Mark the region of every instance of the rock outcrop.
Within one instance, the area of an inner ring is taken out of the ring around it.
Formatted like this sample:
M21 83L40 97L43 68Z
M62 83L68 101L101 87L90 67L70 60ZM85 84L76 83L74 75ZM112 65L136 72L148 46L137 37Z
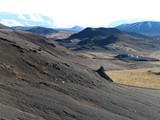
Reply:
M113 80L106 74L104 69L102 65L96 72L102 77L107 80L111 82L113 82Z

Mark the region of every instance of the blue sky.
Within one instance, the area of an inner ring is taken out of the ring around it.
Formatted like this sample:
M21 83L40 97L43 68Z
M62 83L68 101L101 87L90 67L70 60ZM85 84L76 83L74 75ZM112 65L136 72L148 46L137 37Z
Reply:
M158 0L0 0L0 12L12 12L17 13L21 15L23 15L23 13L32 14L42 14L47 16L53 19L56 24L56 26L75 26L73 25L88 26L97 27L106 26L112 23L113 22L117 24L122 22L122 21L126 22L130 21L131 22L145 20L153 20L160 21L160 17L159 13L160 9L159 5L160 1Z

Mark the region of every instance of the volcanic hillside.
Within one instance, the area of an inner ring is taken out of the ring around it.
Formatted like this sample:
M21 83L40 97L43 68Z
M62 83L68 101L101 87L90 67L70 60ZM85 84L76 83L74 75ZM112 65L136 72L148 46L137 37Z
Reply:
M95 72L84 66L72 61L67 60L65 56L65 51L61 50L63 47L54 42L43 37L27 33L10 30L1 30L0 33L0 99L0 119L3 120L74 120L145 120L160 120L160 98L159 100L160 90L149 90L141 88L135 88L114 84L102 78Z

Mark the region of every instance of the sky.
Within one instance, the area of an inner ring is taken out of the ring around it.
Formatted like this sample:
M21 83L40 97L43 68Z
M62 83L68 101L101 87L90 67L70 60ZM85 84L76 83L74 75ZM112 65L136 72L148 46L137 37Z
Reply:
M159 5L160 1L158 0L0 0L0 12L12 12L20 14L26 13L29 14L42 14L52 18L57 26L72 26L77 25L85 27L102 27L110 25L110 26L121 23L122 22L132 22L145 20L149 20L160 21L160 17L159 13L160 9Z

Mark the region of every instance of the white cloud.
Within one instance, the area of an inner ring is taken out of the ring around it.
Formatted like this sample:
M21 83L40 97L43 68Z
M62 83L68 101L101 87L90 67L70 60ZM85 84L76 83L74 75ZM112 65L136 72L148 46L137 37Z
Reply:
M158 11L160 11L159 2L159 0L12 0L14 1L1 0L0 7L0 11L4 11L22 13L27 13L32 14L30 13L42 14L46 15L52 18L57 24L62 25L72 25L93 26L105 26L110 23L114 21L120 20L141 19L149 19L160 20L160 16L158 15ZM40 21L42 20L40 16L31 16L32 20L36 20Z
M25 16L22 14L18 14L17 16L21 19L23 20L27 20Z
M18 25L25 26L42 26L49 27L53 27L55 26L55 22L53 20L46 16L41 14L32 14L34 13L26 14L27 13L23 14L12 13L6 12L8 13L0 12L0 21L4 24L10 26L18 26L16 25L20 26Z
M40 14L31 13L29 14L18 14L18 17L23 20L28 21L42 22L44 22L43 16ZM29 17L24 16L27 15Z
M9 19L2 19L0 22L0 23L10 27L13 26L23 26L23 25L14 20L9 20L11 19L7 20Z
M41 15L37 14L29 14L30 19L27 20L39 22L44 22L44 20Z

